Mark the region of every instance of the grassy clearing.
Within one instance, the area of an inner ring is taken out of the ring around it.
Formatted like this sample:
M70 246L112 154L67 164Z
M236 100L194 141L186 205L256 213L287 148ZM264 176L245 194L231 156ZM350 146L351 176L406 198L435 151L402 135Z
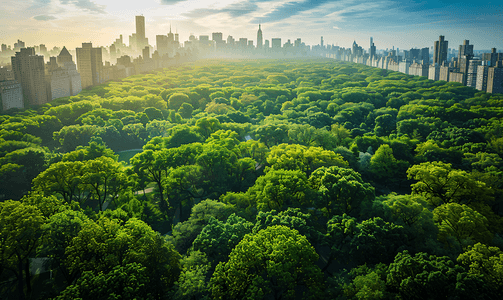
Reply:
M133 150L128 150L122 151L115 153L119 155L119 161L122 161L129 165L129 160L135 155L143 151L142 149L131 149Z

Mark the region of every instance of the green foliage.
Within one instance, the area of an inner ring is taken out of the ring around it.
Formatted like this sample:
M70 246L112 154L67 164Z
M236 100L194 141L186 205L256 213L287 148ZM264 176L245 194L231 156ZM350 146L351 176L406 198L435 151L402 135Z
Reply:
M486 188L485 182L478 181L470 174L464 171L453 169L450 164L439 162L428 162L412 166L407 170L408 178L419 181L411 185L413 193L424 196L430 205L434 207L449 203L455 203L466 204L476 202L492 201L492 190Z
M71 97L55 100L36 109L14 110L0 116L0 240L0 281L7 298L188 299L233 298L301 298L305 296L329 298L388 299L438 298L497 299L502 294L500 280L503 216L503 112L501 95L482 92L454 83L441 82L332 59L324 58L309 60L212 60L194 61L100 85ZM49 257L54 279L48 281L45 274L31 278L29 259ZM116 151L135 151L128 168L118 162ZM171 60L180 63L189 57L180 56ZM167 235L168 243L153 230ZM441 256L458 257L457 263ZM9 246L17 233L16 247Z
M294 299L302 293L301 297L305 299L318 297L321 293L322 277L320 270L314 263L318 257L314 249L305 238L296 231L284 226L272 226L253 235L248 235L232 250L227 263L219 263L210 281L212 297L216 299L232 298L237 299L261 299L272 296L281 297L287 299Z
M374 188L369 184L364 182L359 174L351 169L342 168L335 166L329 167L321 167L314 171L309 178L309 184L311 188L318 192L318 197L316 200L315 205L319 208L329 217L338 214L345 214L358 215L359 209L361 204L372 200L374 196Z

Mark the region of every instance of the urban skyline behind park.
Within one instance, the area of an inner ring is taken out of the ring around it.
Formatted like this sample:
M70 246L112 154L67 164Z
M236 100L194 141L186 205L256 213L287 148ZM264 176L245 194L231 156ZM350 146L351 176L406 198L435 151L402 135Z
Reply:
M224 37L245 38L256 41L256 30L261 23L265 41L274 38L282 38L284 42L300 38L308 45L318 45L322 35L326 44L349 48L354 41L368 49L369 38L373 36L376 49L397 48L404 49L430 47L439 35L445 35L451 49L456 49L467 38L474 46L474 50L503 49L503 24L501 4L490 2L483 5L466 1L425 1L418 3L411 1L379 1L370 3L363 1L278 1L256 0L235 1L147 0L135 3L123 3L119 6L110 0L80 1L35 0L22 2L7 0L1 5L3 13L0 17L0 27L2 31L1 44L12 45L21 39L28 46L43 44L50 49L65 46L69 49L80 47L82 42L91 42L96 46L109 46L121 34L126 38L135 31L134 16L143 15L146 20L146 37L154 47L156 35L167 34L170 27L179 34L181 43L191 36L210 35L214 32L222 32Z

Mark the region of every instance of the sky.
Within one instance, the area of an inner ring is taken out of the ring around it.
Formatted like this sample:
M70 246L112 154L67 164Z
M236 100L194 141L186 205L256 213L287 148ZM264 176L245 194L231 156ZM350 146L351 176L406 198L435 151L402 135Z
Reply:
M448 0L435 1L427 0L398 1L394 0L376 0L372 1L350 0L331 1L327 0L221 0L217 1L177 0L144 0L138 1L118 0L0 0L0 44L12 45L19 39L25 42L27 47L44 43L48 48L66 46L69 50L80 46L82 42L92 42L94 46L110 46L121 33L128 45L128 36L135 32L135 15L145 15L146 33L150 45L155 46L155 35L168 33L171 25L172 31L180 33L180 41L188 40L190 34L211 36L211 32L222 32L225 40L230 34L236 39L244 37L255 41L259 23L262 27L264 39L282 38L282 43L299 38L308 45L318 45L322 35L325 43L351 48L353 41L367 49L371 36L377 49L396 48L404 49L430 47L443 34L451 47L457 49L467 38L477 51L494 47L503 52L503 0L480 1Z

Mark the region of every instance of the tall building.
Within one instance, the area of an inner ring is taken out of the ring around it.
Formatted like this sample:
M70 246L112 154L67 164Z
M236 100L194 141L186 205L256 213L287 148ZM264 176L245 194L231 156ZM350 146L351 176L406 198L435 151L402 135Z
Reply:
M11 58L12 68L16 80L21 84L23 92L24 104L25 107L32 105L41 105L49 102L47 94L45 78L45 69L43 56L35 55L35 48L21 48L20 52L18 52Z
M435 64L442 65L443 62L447 61L448 41L444 41L445 36L439 36L439 41L435 41L434 44L434 52L433 63Z
M60 53L57 57L57 64L59 65L63 65L68 62L73 63L72 56L64 46Z
M464 40L463 45L459 46L458 58L457 67L459 68L459 72L466 74L468 73L469 62L473 57L473 45L469 45L469 40ZM466 75L464 79L467 79Z
M223 40L223 34L220 32L216 32L212 33L212 41L216 42L219 43L217 42L222 42Z
M321 36L321 41L320 42L321 48L324 48L324 43L323 36Z
M277 50L281 49L281 38L272 38L271 41L271 47L273 50Z
M46 79L48 87L48 97L52 100L62 97L74 96L81 92L81 78L72 59L72 55L67 50L64 46L60 53L57 57L51 57L49 62L46 65Z
M82 88L86 88L90 86L101 84L103 82L102 75L103 71L102 50L101 48L93 48L91 43L82 43L82 48L76 48L77 60L77 68L80 74L81 78Z
M148 47L148 40L145 36L145 17L143 16L137 16L135 17L136 23L136 50L139 52L143 50L147 45Z
M257 32L257 48L262 48L263 42L263 37L260 23L259 26L259 28Z
M476 85L476 89L482 91L487 91L487 83L488 69L489 67L487 66L485 61L482 61L482 64L477 67L477 74Z
M502 61L498 61L494 67L489 67L488 69L487 84L487 92L490 93L503 93L503 63Z
M146 46L142 51L142 55L144 60L150 59L150 47Z
M372 41L370 48L370 59L373 60L371 59L375 58L376 52L376 48L373 42Z
M420 59L421 59L423 64L429 64L429 48L427 47L420 49Z
M466 84L466 86L476 88L477 84L477 74L478 68L482 63L482 61L478 59L474 60L469 60L469 65L467 69Z
M21 84L16 81L13 76L12 72L6 69L7 68L0 67L0 111L9 109L14 108L24 108L23 96Z
M161 57L168 53L168 36L164 35L156 35L156 45L159 56Z

